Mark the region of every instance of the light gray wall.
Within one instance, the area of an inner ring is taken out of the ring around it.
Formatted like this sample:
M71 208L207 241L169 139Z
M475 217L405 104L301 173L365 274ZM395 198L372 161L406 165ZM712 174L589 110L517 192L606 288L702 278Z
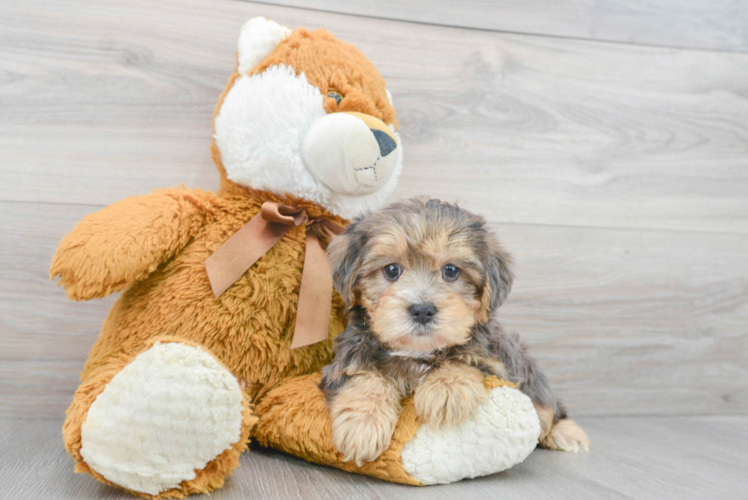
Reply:
M734 3L657 2L632 10L615 1L565 3L571 10L548 15L557 2L448 2L444 0L380 1L375 12L363 2L323 0L313 10L234 1L28 1L0 6L0 389L0 416L62 416L77 385L77 375L114 299L73 304L48 278L48 265L58 241L84 215L124 197L178 184L214 189L218 183L209 150L213 107L235 65L234 54L239 28L247 18L261 14L289 26L324 27L365 52L389 82L402 128L406 163L398 195L427 194L459 202L486 215L517 260L517 284L502 312L506 326L524 336L574 415L746 414L748 407L748 56L745 30L748 7Z

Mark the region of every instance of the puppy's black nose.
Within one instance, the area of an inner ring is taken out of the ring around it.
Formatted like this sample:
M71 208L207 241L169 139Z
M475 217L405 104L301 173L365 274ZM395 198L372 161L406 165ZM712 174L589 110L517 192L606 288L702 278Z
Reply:
M381 157L385 157L394 150L396 149L397 143L386 133L380 130L370 129L375 137L378 143L380 151Z
M430 323L434 318L437 311L436 307L430 303L423 303L421 304L414 304L409 306L409 312L413 320L423 325Z

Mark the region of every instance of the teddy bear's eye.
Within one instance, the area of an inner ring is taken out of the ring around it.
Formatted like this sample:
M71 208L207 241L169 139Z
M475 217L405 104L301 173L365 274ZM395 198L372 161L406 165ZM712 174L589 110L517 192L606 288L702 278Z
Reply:
M339 105L342 99L342 96L339 92L335 91L330 91L327 95L328 98L331 98L335 100L337 105Z

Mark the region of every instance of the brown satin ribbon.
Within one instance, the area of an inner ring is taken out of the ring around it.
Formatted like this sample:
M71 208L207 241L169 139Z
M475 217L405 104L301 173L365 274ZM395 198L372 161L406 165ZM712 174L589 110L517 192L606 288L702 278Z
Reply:
M303 224L307 226L306 237L306 249L301 280L294 333L291 349L307 346L327 339L331 307L332 283L328 260L318 238L317 231L327 237L340 234L344 231L344 227L329 219L310 219L303 209L268 201L262 204L261 211L210 256L204 263L214 295L217 299L223 293L292 228Z

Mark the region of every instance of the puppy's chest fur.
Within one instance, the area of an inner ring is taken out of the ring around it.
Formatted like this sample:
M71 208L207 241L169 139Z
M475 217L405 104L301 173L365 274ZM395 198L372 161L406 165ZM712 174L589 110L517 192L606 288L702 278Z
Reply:
M321 387L329 400L352 377L365 373L378 373L393 382L403 397L413 393L415 389L427 375L447 362L456 362L477 368L486 376L495 375L501 378L513 379L501 354L503 341L498 324L475 327L470 340L465 344L428 352L392 349L380 342L374 333L368 327L364 310L357 307L353 309L348 328L335 339L335 357L332 363L324 368Z
M404 395L412 393L416 386L420 384L425 376L442 362L441 356L433 353L424 353L416 351L388 351L386 356L376 366L377 370L385 376L394 381L401 393Z
M461 363L478 368L486 375L496 375L506 379L507 373L502 361L481 354L471 346L457 346L453 348L426 353L415 351L400 351L394 350L388 351L386 356L376 366L377 371L394 381L403 395L411 394L429 373L448 361Z
M403 396L410 395L429 373L447 362L457 362L476 367L488 375L504 375L506 371L502 363L497 359L492 359L484 347L473 342L468 344L429 352L391 349L377 340L373 333L365 329L359 330L348 329L336 339L338 354L335 365L348 376L352 376L361 371L374 371L393 381Z

